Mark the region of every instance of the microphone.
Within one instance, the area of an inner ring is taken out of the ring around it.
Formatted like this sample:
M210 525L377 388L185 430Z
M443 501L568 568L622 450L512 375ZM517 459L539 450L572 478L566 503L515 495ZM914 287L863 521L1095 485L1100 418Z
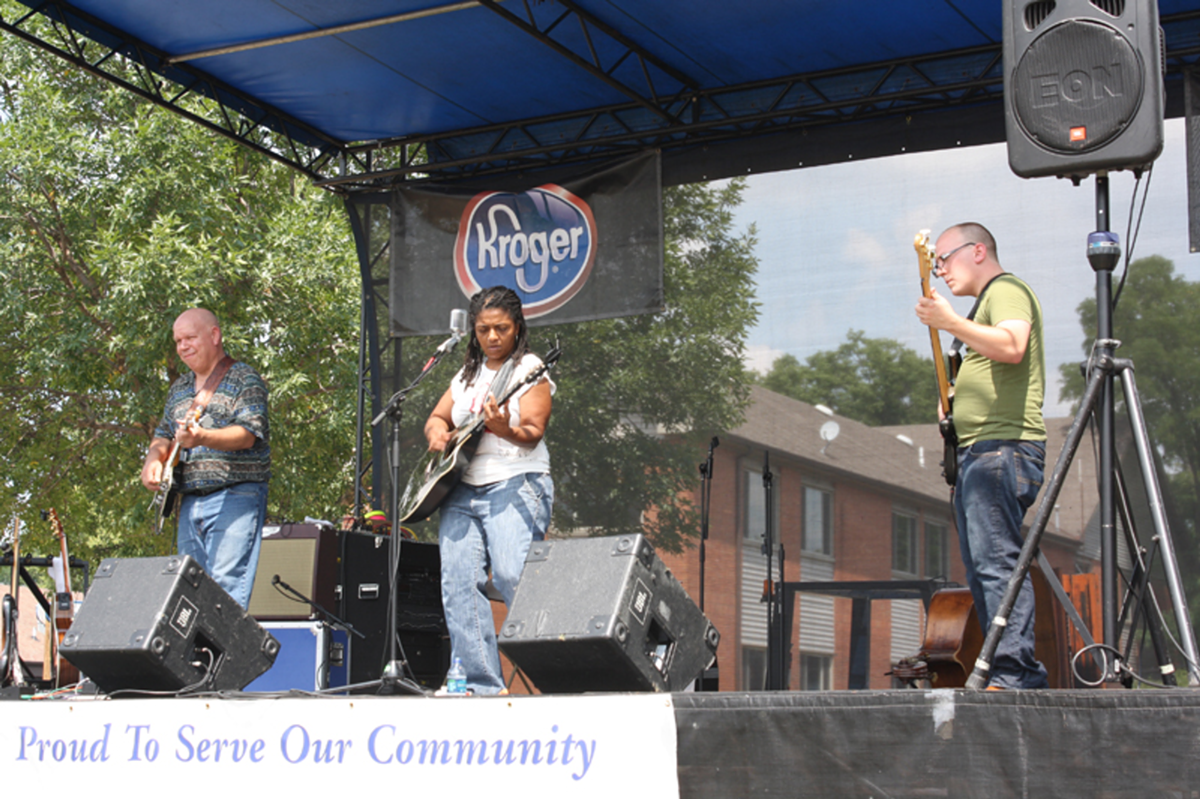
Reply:
M452 335L438 347L437 352L443 354L451 352L465 336L467 332L468 316L467 311L460 309L453 309L451 313L449 325Z

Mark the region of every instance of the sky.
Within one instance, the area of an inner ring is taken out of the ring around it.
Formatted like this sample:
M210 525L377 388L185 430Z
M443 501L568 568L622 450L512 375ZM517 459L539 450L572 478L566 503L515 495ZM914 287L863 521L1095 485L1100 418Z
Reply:
M765 373L775 358L788 353L803 362L810 354L839 347L851 329L864 331L867 337L896 339L925 357L932 355L928 331L917 319L913 310L921 290L913 236L927 227L934 237L953 223L979 221L995 235L1001 266L1030 283L1043 305L1047 359L1046 417L1069 416L1071 406L1059 399L1059 364L1082 362L1086 337L1076 310L1082 301L1095 295L1096 277L1086 258L1087 235L1096 230L1096 180L1090 177L1077 186L1053 177L1022 179L1011 172L1004 143L748 176L743 201L735 216L736 230L757 226L759 322L749 333L747 366ZM1189 252L1188 238L1185 124L1181 118L1166 121L1163 153L1155 162L1133 259L1158 254L1174 262L1177 274L1200 281L1200 255ZM1120 235L1123 259L1128 247L1126 232L1136 179L1124 170L1109 175L1110 228ZM965 315L974 301L969 298L951 298L956 309ZM1114 287L1124 268L1124 259L1114 273ZM943 282L935 278L934 286L948 296Z

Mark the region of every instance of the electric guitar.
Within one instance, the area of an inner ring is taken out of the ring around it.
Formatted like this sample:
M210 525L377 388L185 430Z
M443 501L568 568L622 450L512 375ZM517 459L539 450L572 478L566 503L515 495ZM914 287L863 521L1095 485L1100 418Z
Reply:
M957 359L947 359L942 350L939 332L936 328L929 327L939 398L943 415L939 425L944 444L942 465L944 478L949 485L955 485L957 474L957 435L954 427L952 410L953 398L953 384L957 370ZM925 298L931 298L931 280L936 259L935 245L930 239L930 229L918 231L913 243L918 256L922 291Z
M74 599L70 579L70 567L67 543L62 524L55 510L51 508L46 512L54 533L60 544L60 556L62 565L61 584L57 580L54 607L54 619L55 635L47 637L53 639L53 659L56 665L55 672L59 685L69 685L79 681L79 671L74 665L62 660L59 654L59 647L73 622L74 610Z
M150 511L155 514L154 531L156 535L161 534L166 520L174 511L179 499L179 495L182 478L181 447L177 437L164 464L159 486L150 506ZM189 428L197 423L203 412L204 407L196 407L185 416L185 427Z
M453 431L443 451L427 451L414 470L400 501L400 514L399 523L420 521L429 517L442 503L461 478L478 447L485 425L484 413L480 411ZM556 346L547 355L540 366L510 388L497 404L502 407L519 389L540 379L561 358L561 349Z

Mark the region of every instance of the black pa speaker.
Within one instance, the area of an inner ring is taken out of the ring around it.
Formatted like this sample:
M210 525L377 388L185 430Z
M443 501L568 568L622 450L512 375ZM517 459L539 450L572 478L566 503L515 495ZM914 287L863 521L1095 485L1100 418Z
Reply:
M720 636L641 534L602 538L564 539L533 543L499 640L500 649L545 693L593 691L681 691L689 685L714 661Z
M279 643L262 627L188 555L153 558L102 560L92 585L61 644L60 653L107 694L120 689L175 691L190 687L211 690L240 690L271 667L279 651Z
M1011 171L1022 177L1053 176L1080 178L1096 172L1143 167L1153 162L1162 151L1164 106L1162 40L1156 0L1005 0L1003 14L1004 89L1007 145Z

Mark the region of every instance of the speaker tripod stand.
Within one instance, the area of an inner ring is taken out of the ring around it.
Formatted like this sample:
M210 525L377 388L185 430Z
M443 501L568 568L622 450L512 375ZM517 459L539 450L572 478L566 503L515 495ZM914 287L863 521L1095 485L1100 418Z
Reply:
M1133 644L1133 633L1139 614L1145 617L1165 684L1177 684L1163 639L1163 620L1149 583L1154 554L1160 553L1176 623L1178 642L1187 662L1188 687L1200 686L1200 667L1193 630L1136 385L1132 360L1115 358L1113 353L1120 343L1112 337L1112 271L1121 255L1117 236L1105 229L1108 216L1108 178L1103 174L1097 176L1097 218L1101 229L1088 237L1088 260L1096 274L1097 336L1087 367L1088 378L1084 396L1039 504L1031 527L966 687L979 690L987 686L991 662L1029 568L1038 553L1038 547L1072 461L1089 421L1095 419L1099 444L1098 476L1100 485L1099 507L1103 625L1102 643L1096 646L1103 664L1102 682L1120 680ZM1155 531L1154 543L1145 561L1133 527L1127 494L1115 457L1113 378L1120 376L1140 472ZM1118 493L1129 551L1136 561L1121 614L1117 612L1117 579L1116 514ZM1122 630L1128 630L1126 653L1119 650Z

